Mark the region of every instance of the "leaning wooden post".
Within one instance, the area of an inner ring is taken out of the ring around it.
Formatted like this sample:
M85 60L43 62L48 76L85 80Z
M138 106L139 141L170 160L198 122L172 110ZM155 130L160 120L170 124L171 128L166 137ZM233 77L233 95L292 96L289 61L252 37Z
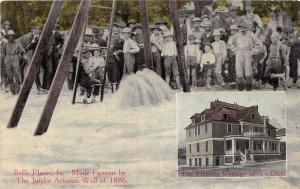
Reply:
M183 92L190 92L190 89L187 76L187 70L185 60L183 43L182 32L181 34L179 19L176 6L176 1L174 0L169 0L169 3L171 15L173 22L173 23L175 38L177 46L177 50L179 58L179 62L178 60L179 66L179 72L180 78L183 88Z
M54 1L51 8L46 22L42 33L33 56L23 83L16 103L6 128L12 128L17 126L18 124L24 108L29 95L38 70L37 69L39 66L48 48L48 41L52 34L58 17L61 11L62 5L63 5L63 1Z
M79 11L77 13L74 21L72 27L68 41L61 58L53 81L51 86L49 95L45 106L39 121L36 129L34 135L41 135L46 132L49 126L57 101L65 80L70 63L75 51L78 42L83 30L85 22L87 19L91 3L91 0L81 0Z
M149 32L148 19L147 10L145 0L139 0L140 18L142 26L143 37L144 49L144 54L145 60L144 58L147 68L154 70L153 69L153 62L151 50L150 36Z
M111 42L113 26L114 19L115 15L116 7L116 1L118 0L113 0L112 9L109 28L110 33L109 34L107 44L107 48L105 64L104 76L102 82L100 94L100 101L102 102L104 97L104 93L105 87L106 77L107 71L110 55L112 49L111 48Z

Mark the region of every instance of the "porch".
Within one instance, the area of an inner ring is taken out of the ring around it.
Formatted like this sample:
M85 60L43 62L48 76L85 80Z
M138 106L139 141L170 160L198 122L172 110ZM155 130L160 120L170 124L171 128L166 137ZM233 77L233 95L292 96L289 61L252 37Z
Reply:
M256 160L260 160L272 158L276 156L280 155L280 141L277 139L264 137L261 135L253 135L254 133L250 135L246 136L245 135L241 136L229 136L224 139L224 150L225 154L224 159L225 165L246 164L250 163L254 163Z

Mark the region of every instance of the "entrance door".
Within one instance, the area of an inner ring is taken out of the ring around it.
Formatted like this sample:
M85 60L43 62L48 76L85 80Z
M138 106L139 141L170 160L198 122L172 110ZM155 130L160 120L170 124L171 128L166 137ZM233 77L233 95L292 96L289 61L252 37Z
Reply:
M220 164L220 158L218 157L216 157L216 166L219 166Z

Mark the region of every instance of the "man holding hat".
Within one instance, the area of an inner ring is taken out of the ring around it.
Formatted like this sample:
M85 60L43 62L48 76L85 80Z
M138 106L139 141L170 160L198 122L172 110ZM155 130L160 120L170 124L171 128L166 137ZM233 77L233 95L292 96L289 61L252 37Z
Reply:
M7 34L8 38L8 42L6 43L4 47L5 65L7 75L8 83L10 87L11 94L15 94L19 93L21 82L21 78L20 61L20 57L25 51L21 44L15 40L15 32L12 30L8 30Z
M135 54L139 52L140 50L137 43L133 40L130 37L131 33L131 29L129 28L124 28L122 32L122 34L124 38L123 52L124 56L124 68L123 73L126 74L130 74L134 73L134 67L136 59L135 58Z
M190 85L195 86L196 86L197 77L196 76L196 69L197 65L200 65L201 56L202 54L200 50L197 45L194 44L194 42L196 39L197 38L193 35L191 33L188 37L189 44L185 45L184 50L185 56L188 72L188 76Z
M246 85L246 90L252 90L252 71L251 56L257 54L261 51L263 50L263 46L260 40L255 36L253 32L249 31L249 27L251 23L249 20L245 19L240 19L238 23L238 26L240 30L240 32L235 35L232 40L232 45L231 49L235 54L236 52L236 66L235 64L236 72L236 80L238 87L239 90L243 90Z
M161 29L157 26L153 26L152 29L153 32L152 33L150 37L151 46L151 50L153 59L153 63L155 71L159 76L162 76L161 56L162 47L163 45L163 39L160 33Z

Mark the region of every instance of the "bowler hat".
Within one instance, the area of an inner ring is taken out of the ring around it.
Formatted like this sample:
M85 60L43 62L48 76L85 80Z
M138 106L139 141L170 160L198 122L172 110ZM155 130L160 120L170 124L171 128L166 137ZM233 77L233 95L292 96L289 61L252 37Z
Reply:
M228 13L228 9L226 7L222 6L218 6L215 10L216 13Z

